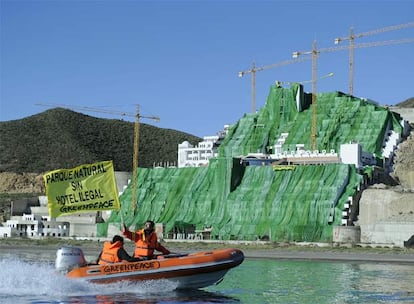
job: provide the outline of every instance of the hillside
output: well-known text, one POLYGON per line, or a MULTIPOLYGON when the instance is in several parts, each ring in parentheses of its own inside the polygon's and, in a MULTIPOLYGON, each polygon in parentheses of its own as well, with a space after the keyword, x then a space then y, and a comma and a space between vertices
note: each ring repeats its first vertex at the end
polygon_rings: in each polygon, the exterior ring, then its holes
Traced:
MULTIPOLYGON (((105 157, 99 155, 110 155, 115 161, 116 170, 123 171, 131 171, 132 159, 133 123, 117 120, 100 119, 63 109, 52 109, 36 115, 19 120, 4 122, 0 122, 0 194, 13 193, 39 194, 43 191, 42 173, 48 170, 65 167, 69 164, 76 165, 96 160, 101 160, 105 157), (72 154, 72 159, 65 159, 64 155, 69 155, 69 151, 65 154, 59 154, 67 146, 77 150, 72 154), (103 147, 97 143, 104 141, 109 143, 103 147), (82 142, 92 142, 92 145, 82 146, 82 142), (55 150, 55 153, 43 153, 49 151, 55 150), (132 148, 125 150, 125 145, 132 148), (65 135, 69 140, 64 141, 65 135), (55 136, 58 134, 65 134, 62 136, 55 136), (58 149, 52 147, 49 142, 58 149), (113 144, 121 142, 125 144, 113 144), (44 151, 35 153, 32 151, 44 151), (94 135, 98 135, 95 140, 94 135), (62 117, 66 117, 66 121, 62 117)), ((187 140, 194 144, 201 140, 197 137, 173 130, 157 128, 146 124, 141 124, 140 149, 139 167, 151 167, 154 162, 165 161, 174 162, 177 158, 177 144, 187 140), (167 143, 160 147, 158 141, 167 143), (156 136, 151 136, 151 131, 156 136)), ((410 136, 400 147, 395 161, 396 165, 394 175, 404 188, 410 189, 414 183, 413 177, 414 165, 414 137, 410 136)), ((396 105, 402 108, 414 108, 414 98, 410 98, 396 105)))
POLYGON ((414 97, 412 98, 410 98, 396 105, 397 106, 403 108, 414 108, 414 97))
MULTIPOLYGON (((23 119, 4 122, 0 122, 0 172, 29 173, 41 173, 60 168, 70 168, 82 164, 105 160, 113 160, 116 171, 132 171, 134 128, 134 123, 115 119, 105 119, 97 118, 61 108, 55 108, 23 119)), ((177 145, 186 140, 193 144, 198 143, 201 139, 193 135, 169 129, 164 129, 141 123, 140 127, 139 148, 139 167, 152 167, 154 163, 166 162, 173 163, 177 161, 177 145)))

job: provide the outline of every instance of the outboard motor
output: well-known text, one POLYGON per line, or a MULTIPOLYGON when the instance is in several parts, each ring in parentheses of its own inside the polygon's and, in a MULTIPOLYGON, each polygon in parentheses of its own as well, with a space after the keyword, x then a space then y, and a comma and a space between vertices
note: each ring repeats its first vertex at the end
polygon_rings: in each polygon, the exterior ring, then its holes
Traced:
POLYGON ((87 265, 83 252, 80 248, 76 247, 62 247, 57 250, 57 254, 55 263, 55 267, 59 272, 66 273, 73 269, 73 268, 87 265))

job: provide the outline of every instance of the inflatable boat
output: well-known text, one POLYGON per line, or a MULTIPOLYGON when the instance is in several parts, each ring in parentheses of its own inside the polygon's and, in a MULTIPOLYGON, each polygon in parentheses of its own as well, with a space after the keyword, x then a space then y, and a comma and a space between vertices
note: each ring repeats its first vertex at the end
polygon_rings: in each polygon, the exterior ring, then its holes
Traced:
POLYGON ((83 252, 79 247, 63 247, 58 249, 55 263, 56 269, 60 272, 65 273, 67 277, 71 278, 84 280, 95 283, 112 283, 122 281, 166 280, 177 283, 177 289, 197 289, 220 283, 229 270, 241 264, 244 259, 244 255, 242 251, 238 249, 221 249, 184 254, 173 254, 162 256, 158 256, 154 259, 136 262, 128 262, 114 263, 105 265, 89 264, 85 260, 83 252))

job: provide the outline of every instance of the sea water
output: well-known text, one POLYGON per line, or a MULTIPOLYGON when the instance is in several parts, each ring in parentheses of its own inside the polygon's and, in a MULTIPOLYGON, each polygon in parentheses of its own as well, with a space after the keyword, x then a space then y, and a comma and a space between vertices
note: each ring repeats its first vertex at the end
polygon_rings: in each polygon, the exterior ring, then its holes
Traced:
POLYGON ((167 281, 152 281, 137 283, 118 283, 106 285, 93 284, 67 278, 54 270, 54 256, 49 253, 41 252, 27 256, 10 253, 5 254, 0 251, 0 303, 170 303, 310 303, 314 304, 327 303, 414 303, 414 264, 361 263, 343 262, 299 261, 256 259, 247 259, 239 266, 229 271, 222 282, 218 285, 194 291, 176 291, 174 284, 167 281))

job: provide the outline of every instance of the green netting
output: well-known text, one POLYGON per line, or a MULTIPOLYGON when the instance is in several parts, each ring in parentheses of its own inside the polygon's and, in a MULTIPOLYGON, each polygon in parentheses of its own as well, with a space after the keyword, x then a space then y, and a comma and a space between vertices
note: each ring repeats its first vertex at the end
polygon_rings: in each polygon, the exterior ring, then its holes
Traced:
MULTIPOLYGON (((138 183, 137 197, 143 201, 133 209, 130 203, 130 191, 125 191, 121 197, 122 209, 119 213, 113 212, 108 222, 121 223, 120 213, 128 225, 134 224, 138 227, 149 218, 165 224, 166 233, 173 230, 174 226, 193 225, 197 227, 212 227, 213 238, 254 240, 265 237, 275 240, 304 240, 311 241, 328 240, 332 235, 328 220, 332 206, 338 205, 342 197, 346 192, 342 185, 349 174, 351 166, 338 164, 321 166, 299 166, 290 171, 275 171, 269 166, 250 166, 245 169, 242 181, 234 191, 230 192, 226 174, 221 177, 218 172, 227 170, 228 164, 235 164, 224 159, 217 159, 207 168, 161 169, 140 169, 138 180, 145 176, 146 180, 138 183), (153 186, 142 189, 142 184, 146 184, 150 179, 153 186)), ((338 219, 342 210, 337 210, 338 219)))
MULTIPOLYGON (((296 144, 305 144, 305 149, 310 150, 312 105, 300 113, 296 107, 296 96, 300 87, 296 85, 289 89, 272 86, 265 106, 258 113, 244 115, 230 130, 219 149, 219 157, 211 159, 208 167, 192 168, 175 168, 139 169, 137 175, 137 202, 132 202, 132 186, 128 187, 120 197, 122 207, 119 212, 113 212, 107 222, 98 226, 98 235, 105 235, 109 224, 119 226, 121 221, 139 228, 148 218, 165 225, 165 234, 191 226, 197 229, 211 228, 211 238, 216 239, 256 240, 262 238, 278 241, 284 240, 307 241, 332 241, 332 226, 340 225, 343 206, 349 196, 353 195, 363 179, 353 166, 342 164, 296 166, 288 170, 275 170, 270 166, 242 166, 236 157, 253 152, 267 152, 268 146, 274 145, 282 133, 289 133, 282 148, 286 151, 296 150, 296 144)), ((359 142, 365 151, 381 155, 382 141, 388 127, 401 135, 402 129, 395 114, 359 99, 336 92, 317 95, 317 144, 319 150, 339 149, 341 143, 359 142)), ((305 95, 305 100, 310 100, 309 95, 305 95)), ((307 108, 303 100, 301 106, 307 108)))

